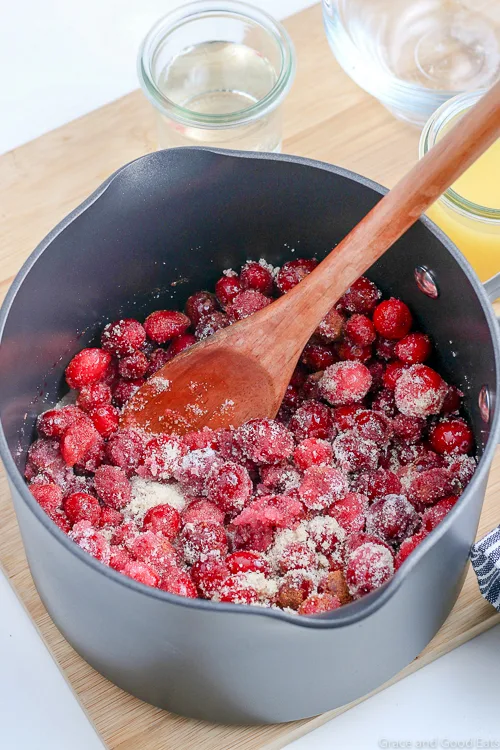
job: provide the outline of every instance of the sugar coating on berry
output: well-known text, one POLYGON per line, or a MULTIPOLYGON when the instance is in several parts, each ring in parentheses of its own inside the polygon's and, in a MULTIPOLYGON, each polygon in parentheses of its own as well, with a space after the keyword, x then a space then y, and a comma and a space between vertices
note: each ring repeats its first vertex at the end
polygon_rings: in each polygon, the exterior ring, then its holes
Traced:
POLYGON ((139 431, 132 429, 124 429, 114 434, 109 440, 106 447, 107 457, 110 463, 124 469, 128 475, 132 474, 138 466, 142 458, 146 443, 146 439, 139 431))
POLYGON ((366 366, 359 362, 347 361, 335 363, 326 369, 320 382, 319 386, 322 397, 330 403, 334 405, 339 405, 355 403, 361 401, 368 392, 371 385, 371 376, 370 372, 366 366))
POLYGON ((180 514, 175 508, 168 504, 161 504, 150 508, 146 513, 143 522, 143 531, 151 531, 162 536, 171 541, 176 537, 181 525, 181 518, 180 514))
POLYGON ((73 466, 77 463, 83 460, 86 455, 100 438, 99 433, 89 419, 86 417, 77 420, 68 426, 61 437, 61 453, 63 458, 68 466, 73 466))
POLYGON ((173 565, 162 577, 159 587, 161 590, 187 598, 197 598, 197 591, 193 581, 187 572, 173 565))
POLYGON ((142 347, 146 339, 146 333, 143 326, 135 319, 128 318, 119 320, 107 324, 104 328, 101 337, 102 348, 117 357, 121 357, 129 355, 142 347))
POLYGON ((395 558, 395 569, 397 570, 416 548, 428 535, 428 531, 424 528, 412 536, 403 541, 395 558))
POLYGON ((192 451, 181 458, 174 470, 174 477, 191 496, 203 495, 205 491, 205 484, 208 473, 213 467, 222 463, 221 459, 212 448, 206 448, 192 451))
POLYGON ((190 523, 195 523, 205 521, 217 523, 222 525, 224 521, 225 512, 214 503, 202 498, 193 501, 186 507, 182 514, 181 520, 183 525, 190 523))
POLYGON ((243 289, 253 289, 258 291, 267 296, 271 295, 273 290, 273 274, 266 266, 257 262, 247 261, 240 273, 240 281, 243 289))
MULTIPOLYGON (((51 409, 41 414, 37 420, 37 428, 39 433, 48 438, 60 438, 66 429, 76 421, 84 416, 82 410, 74 405, 68 405, 59 409, 51 409)), ((94 386, 86 386, 89 388, 94 386)))
POLYGON ((362 438, 354 431, 347 431, 337 436, 333 442, 333 449, 335 460, 342 471, 347 472, 358 472, 377 469, 379 463, 381 448, 374 440, 362 438))
POLYGON ((130 502, 124 507, 123 512, 126 517, 133 520, 138 526, 142 526, 143 520, 148 510, 157 506, 167 504, 171 506, 177 511, 182 512, 186 504, 186 500, 179 485, 174 483, 164 483, 148 480, 135 476, 131 480, 131 486, 132 492, 130 502))
POLYGON ((325 440, 314 438, 305 438, 296 448, 293 455, 295 465, 301 470, 305 470, 313 465, 323 465, 332 463, 333 455, 333 451, 330 443, 325 440))
POLYGON ((420 524, 420 518, 413 506, 404 495, 391 494, 377 500, 369 509, 366 518, 366 532, 378 536, 388 543, 400 543, 417 530, 420 524))
POLYGON ((391 578, 394 572, 394 562, 392 554, 383 545, 367 542, 356 548, 348 557, 345 574, 350 594, 356 599, 377 589, 391 578))
POLYGON ((79 388, 100 381, 104 376, 111 361, 111 357, 109 353, 98 348, 88 348, 82 350, 75 355, 68 365, 65 372, 67 382, 70 388, 79 388))
POLYGON ((362 276, 356 280, 344 294, 339 301, 340 307, 351 313, 369 314, 374 310, 381 296, 381 292, 375 284, 366 277, 362 276))
POLYGON ((295 286, 317 266, 318 262, 314 259, 297 259, 295 260, 286 262, 280 269, 276 277, 276 284, 281 293, 286 293, 295 286))
POLYGON ((225 512, 233 512, 241 510, 245 505, 251 496, 253 489, 253 484, 247 470, 242 466, 233 462, 227 461, 221 464, 213 466, 207 475, 205 488, 208 498, 217 505, 225 512))
POLYGON ((136 535, 130 546, 130 552, 135 559, 145 563, 160 575, 164 575, 172 566, 177 564, 177 554, 175 549, 169 541, 162 536, 150 531, 146 531, 136 535))
POLYGON ((194 326, 197 326, 201 319, 216 311, 218 306, 215 295, 207 291, 200 291, 190 296, 186 302, 185 309, 186 314, 194 326))
POLYGON ((198 340, 203 340, 213 335, 218 331, 223 329, 229 326, 231 321, 229 319, 227 315, 220 311, 216 311, 202 318, 198 323, 195 330, 195 338, 198 340))
POLYGON ((342 499, 338 500, 331 505, 327 512, 331 516, 335 519, 343 530, 348 534, 354 533, 360 531, 364 528, 365 524, 366 513, 368 508, 368 498, 364 494, 352 492, 348 492, 342 499))
POLYGON ((290 457, 294 448, 294 442, 292 434, 282 425, 270 419, 253 419, 239 427, 236 431, 238 441, 245 456, 258 465, 278 463, 290 457))
POLYGON ((230 321, 235 322, 243 319, 255 313, 264 308, 271 303, 271 300, 260 292, 253 289, 248 289, 237 294, 226 308, 227 315, 230 321))
POLYGON ((399 299, 391 298, 380 303, 375 309, 373 315, 373 322, 378 333, 385 338, 393 340, 402 339, 410 331, 413 321, 411 313, 406 304, 399 299))
POLYGON ((138 582, 148 586, 155 587, 158 585, 160 578, 159 574, 155 570, 145 563, 144 562, 131 560, 133 561, 126 562, 121 570, 122 573, 138 582))
POLYGON ((81 521, 88 521, 94 526, 98 526, 100 521, 101 513, 101 509, 98 500, 93 496, 84 492, 79 492, 71 494, 64 499, 64 510, 72 525, 81 521))
POLYGON ((304 515, 304 507, 301 501, 291 493, 290 495, 265 495, 257 497, 251 501, 243 511, 234 518, 232 522, 234 526, 240 527, 245 526, 251 526, 262 529, 267 527, 280 528, 289 528, 293 526, 295 522, 301 519, 304 515))
POLYGON ((132 485, 124 470, 115 466, 102 466, 97 469, 94 478, 94 486, 97 493, 104 502, 117 510, 124 508, 130 501, 132 494, 132 485))
POLYGON ((211 522, 199 522, 194 524, 189 523, 184 526, 179 538, 185 561, 190 564, 200 561, 204 561, 212 556, 219 557, 227 555, 228 548, 226 531, 222 525, 211 522))
POLYGON ((166 481, 173 478, 175 471, 178 467, 182 457, 188 452, 187 447, 180 437, 164 435, 159 435, 149 440, 145 447, 143 456, 137 469, 137 473, 144 478, 159 481, 166 481))
POLYGON ((326 343, 331 343, 340 339, 341 338, 345 323, 345 318, 333 307, 326 315, 320 323, 315 332, 316 335, 326 343))
POLYGON ((315 545, 317 552, 326 555, 332 553, 338 545, 342 544, 345 538, 345 531, 334 517, 329 515, 325 516, 316 516, 305 522, 307 527, 308 535, 315 545))
POLYGON ((288 492, 299 487, 301 479, 301 474, 292 465, 286 464, 270 465, 262 466, 259 471, 262 484, 269 489, 279 494, 288 492))
POLYGON ((314 594, 308 597, 300 606, 298 610, 298 615, 307 616, 333 611, 342 605, 338 597, 328 593, 323 593, 321 594, 314 594))
POLYGON ((299 490, 299 496, 307 508, 314 510, 324 510, 328 508, 337 500, 341 499, 348 491, 348 481, 346 476, 340 469, 326 466, 312 466, 305 471, 299 490))
POLYGON ((408 416, 425 417, 439 413, 442 407, 447 390, 447 386, 438 373, 425 365, 417 364, 412 366, 407 370, 403 371, 395 386, 395 402, 399 411, 408 416))
POLYGON ((110 548, 108 543, 102 534, 94 528, 94 527, 88 520, 82 520, 75 524, 69 534, 70 538, 74 541, 86 552, 91 555, 104 564, 109 564, 110 554, 110 548))
POLYGON ((144 323, 144 328, 149 339, 158 344, 163 344, 185 333, 191 323, 188 317, 179 311, 160 310, 152 313, 147 317, 144 323))

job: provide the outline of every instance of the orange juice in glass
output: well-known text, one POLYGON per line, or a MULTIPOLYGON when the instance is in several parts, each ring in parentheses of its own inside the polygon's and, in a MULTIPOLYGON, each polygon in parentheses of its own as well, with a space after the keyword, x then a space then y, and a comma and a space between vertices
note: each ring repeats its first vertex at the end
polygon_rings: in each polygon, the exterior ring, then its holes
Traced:
MULTIPOLYGON (((485 154, 462 175, 426 213, 450 238, 471 264, 483 282, 500 271, 500 139, 485 154)), ((424 128, 420 141, 419 152, 420 158, 446 133, 469 108, 473 106, 484 92, 480 91, 460 95, 444 103, 431 117, 424 128)))

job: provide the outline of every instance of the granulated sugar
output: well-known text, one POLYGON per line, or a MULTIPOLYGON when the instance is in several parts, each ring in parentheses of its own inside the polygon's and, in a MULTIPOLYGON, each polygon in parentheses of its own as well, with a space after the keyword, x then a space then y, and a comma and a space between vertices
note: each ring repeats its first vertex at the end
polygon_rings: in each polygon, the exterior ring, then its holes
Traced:
POLYGON ((143 479, 139 477, 134 477, 131 479, 132 489, 132 498, 129 504, 122 510, 125 517, 133 520, 140 525, 146 513, 149 509, 161 504, 169 504, 181 513, 186 504, 185 499, 181 492, 179 484, 166 484, 143 479))

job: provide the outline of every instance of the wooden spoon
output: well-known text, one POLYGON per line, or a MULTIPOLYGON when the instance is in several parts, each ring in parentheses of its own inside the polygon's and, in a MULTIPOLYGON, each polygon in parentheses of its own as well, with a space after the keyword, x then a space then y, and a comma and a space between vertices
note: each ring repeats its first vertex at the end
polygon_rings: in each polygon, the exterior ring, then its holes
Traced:
POLYGON ((124 409, 121 426, 142 428, 155 433, 182 434, 207 426, 213 428, 236 426, 252 418, 275 416, 303 348, 322 319, 351 284, 373 264, 500 135, 500 81, 445 135, 312 272, 290 291, 263 309, 190 348, 170 361, 140 388, 124 409))

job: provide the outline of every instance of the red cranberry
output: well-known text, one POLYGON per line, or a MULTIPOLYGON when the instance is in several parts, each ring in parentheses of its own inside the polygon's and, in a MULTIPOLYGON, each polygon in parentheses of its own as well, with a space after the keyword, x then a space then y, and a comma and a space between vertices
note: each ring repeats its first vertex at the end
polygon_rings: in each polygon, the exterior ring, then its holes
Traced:
POLYGON ((73 422, 64 432, 61 439, 61 453, 64 460, 68 466, 72 466, 83 460, 85 456, 100 438, 99 434, 90 420, 86 417, 73 422))
POLYGON ((206 488, 208 498, 222 509, 226 513, 241 510, 249 499, 253 490, 253 485, 250 477, 246 469, 242 466, 233 462, 226 461, 220 465, 215 465, 210 471, 207 477, 206 488))
POLYGON ((99 528, 114 528, 120 525, 123 521, 123 516, 120 512, 113 508, 109 506, 104 506, 101 510, 101 515, 99 521, 99 528))
POLYGON ((349 534, 360 531, 364 528, 365 522, 365 517, 368 506, 368 498, 364 494, 349 492, 341 499, 336 501, 327 511, 330 516, 334 518, 345 531, 349 534))
POLYGON ((294 467, 289 464, 275 465, 262 466, 259 471, 262 484, 269 490, 279 493, 287 493, 294 489, 298 488, 301 480, 301 475, 294 467))
POLYGON ((122 568, 120 572, 138 582, 148 586, 157 587, 161 579, 155 570, 145 563, 138 561, 130 561, 125 563, 124 567, 122 568))
POLYGON ((88 521, 94 526, 99 525, 101 514, 101 509, 98 500, 93 496, 84 492, 76 492, 66 497, 64 501, 64 509, 67 516, 72 524, 78 523, 80 521, 88 521))
POLYGON ((220 508, 210 501, 202 499, 192 501, 182 514, 182 521, 183 525, 188 524, 193 524, 204 521, 213 522, 222 525, 224 522, 224 513, 220 508))
POLYGON ((139 533, 137 526, 134 521, 124 521, 121 525, 116 528, 113 533, 111 539, 111 545, 119 545, 125 547, 128 552, 131 551, 133 544, 139 533))
POLYGON ((111 359, 110 353, 97 348, 87 348, 78 352, 70 362, 65 371, 66 380, 70 388, 77 389, 90 384, 98 382, 104 377, 111 359))
POLYGON ((188 451, 210 448, 217 451, 219 444, 219 437, 217 432, 207 427, 205 427, 201 430, 185 434, 182 439, 183 444, 187 447, 188 451))
POLYGON ((120 510, 130 502, 132 491, 131 484, 124 470, 116 466, 102 466, 97 469, 94 478, 94 486, 97 493, 101 500, 116 510, 120 510))
POLYGON ((133 379, 142 378, 147 373, 149 366, 149 361, 147 356, 141 351, 135 351, 134 353, 123 358, 119 361, 118 370, 120 376, 126 379, 133 379))
POLYGON ((463 419, 454 419, 440 422, 432 426, 429 432, 429 441, 433 449, 440 454, 465 454, 470 452, 473 447, 473 433, 463 419))
POLYGON ((355 549, 349 556, 346 569, 346 579, 350 594, 356 599, 373 591, 391 578, 394 572, 394 563, 392 555, 382 544, 364 543, 355 549))
POLYGON ((223 312, 217 311, 206 316, 200 320, 196 327, 195 334, 195 340, 203 340, 213 335, 217 332, 229 326, 230 324, 229 318, 223 312))
POLYGON ((175 338, 185 333, 191 323, 187 316, 177 311, 164 310, 160 310, 152 313, 147 317, 144 323, 144 328, 148 337, 156 343, 162 344, 175 338))
POLYGON ((372 350, 371 346, 360 346, 351 342, 351 341, 346 340, 336 345, 336 351, 338 356, 341 361, 353 361, 368 362, 372 356, 372 350))
POLYGON ((145 447, 143 455, 138 468, 137 473, 144 478, 157 480, 166 481, 172 478, 178 466, 181 459, 187 452, 187 446, 179 437, 160 434, 148 441, 145 447))
POLYGON ((240 281, 243 289, 253 289, 267 296, 272 295, 273 287, 273 277, 271 272, 266 266, 256 262, 249 261, 243 267, 240 274, 240 281))
POLYGON ((426 425, 426 421, 425 418, 408 416, 401 414, 399 414, 394 417, 392 424, 395 436, 405 443, 410 444, 418 443, 422 437, 423 431, 426 425))
POLYGON ((118 408, 122 408, 133 396, 137 391, 146 381, 142 377, 137 379, 131 380, 120 379, 116 384, 113 391, 113 402, 118 408))
POLYGON ((411 333, 402 338, 397 344, 395 348, 396 356, 403 362, 409 365, 423 363, 430 357, 432 351, 432 347, 428 336, 421 333, 411 333))
POLYGON ((343 316, 333 307, 326 315, 321 322, 315 332, 316 337, 317 336, 326 343, 331 343, 340 339, 344 330, 345 320, 343 316))
POLYGON ((82 520, 76 523, 73 528, 69 533, 70 538, 82 549, 104 564, 108 564, 110 557, 110 548, 108 543, 104 538, 92 525, 89 521, 82 520))
POLYGON ((372 402, 372 410, 382 412, 389 417, 394 417, 396 414, 396 406, 394 392, 388 389, 383 389, 375 396, 372 402))
POLYGON ((162 577, 159 587, 162 590, 174 594, 188 598, 197 598, 197 591, 190 574, 177 567, 172 566, 162 577))
POLYGON ((194 326, 196 327, 202 318, 207 316, 216 311, 218 307, 215 295, 214 295, 207 291, 200 291, 190 296, 186 302, 185 309, 186 314, 194 326))
POLYGON ((128 476, 132 475, 137 468, 142 458, 145 447, 145 443, 144 439, 138 431, 131 429, 125 429, 119 431, 110 437, 106 447, 106 451, 107 457, 110 463, 123 469, 128 476))
POLYGON ((127 563, 132 562, 132 558, 130 554, 125 550, 123 548, 112 545, 110 549, 110 557, 109 566, 118 572, 122 572, 125 567, 127 563))
MULTIPOLYGON (((232 536, 232 545, 233 549, 244 549, 264 552, 270 548, 274 538, 274 529, 270 526, 262 526, 258 527, 251 525, 239 525, 234 528, 232 536)), ((242 512, 246 513, 249 509, 247 508, 242 512)))
POLYGON ((305 347, 301 355, 301 362, 309 369, 313 371, 323 370, 327 367, 335 362, 337 358, 331 349, 325 344, 310 342, 305 347))
POLYGON ((297 389, 292 385, 288 385, 283 400, 282 405, 292 410, 297 409, 301 401, 301 398, 297 389))
POLYGON ((199 522, 195 524, 186 524, 183 529, 179 537, 185 561, 192 564, 199 560, 203 561, 212 556, 226 556, 228 549, 226 532, 223 526, 212 522, 199 522))
POLYGON ((37 424, 38 432, 42 435, 49 438, 60 438, 65 430, 78 419, 84 417, 83 413, 77 406, 69 405, 62 408, 49 410, 43 413, 38 417, 37 424))
POLYGON ((370 345, 375 341, 376 337, 375 329, 372 321, 366 315, 360 314, 354 314, 347 322, 345 326, 345 335, 352 343, 361 347, 370 345))
POLYGON ((317 552, 326 555, 330 555, 336 551, 345 536, 345 532, 335 518, 330 515, 324 516, 317 515, 308 521, 308 531, 309 537, 314 544, 317 552))
POLYGON ((181 525, 181 517, 178 511, 168 504, 161 504, 149 509, 144 516, 142 531, 151 531, 164 537, 170 541, 176 537, 181 525))
POLYGON ((377 469, 380 458, 380 447, 375 441, 367 439, 362 439, 353 431, 340 434, 333 442, 333 449, 335 458, 339 467, 346 472, 356 472, 377 469))
POLYGON ((364 440, 373 440, 380 446, 386 447, 393 434, 393 430, 391 421, 384 413, 368 410, 360 410, 354 416, 354 428, 356 433, 364 440))
POLYGON ((302 603, 298 609, 298 615, 308 616, 328 612, 336 609, 341 606, 340 600, 335 596, 328 593, 321 594, 314 594, 310 596, 302 603))
POLYGON ((332 437, 335 433, 334 423, 332 411, 330 408, 318 401, 311 400, 305 402, 300 406, 292 417, 289 424, 289 428, 293 433, 296 440, 300 441, 307 438, 315 438, 326 439, 332 437))
POLYGON ((104 438, 100 437, 87 452, 82 459, 74 464, 74 471, 83 474, 92 474, 104 463, 106 456, 106 447, 104 438))
POLYGON ((301 502, 295 495, 295 492, 288 495, 265 495, 255 498, 232 522, 233 527, 247 527, 252 526, 263 529, 267 527, 282 528, 289 528, 293 526, 295 522, 304 517, 304 508, 301 502))
POLYGON ((42 484, 31 484, 29 488, 31 493, 38 503, 49 516, 52 516, 61 506, 63 495, 62 491, 59 486, 53 483, 46 483, 42 484))
MULTIPOLYGON (((147 375, 152 376, 168 362, 171 358, 170 354, 166 350, 158 348, 151 353, 149 363, 148 371, 147 375)), ((128 399, 122 398, 123 403, 121 405, 123 406, 128 399)))
POLYGON ((390 361, 394 359, 396 355, 395 354, 396 341, 380 337, 376 340, 375 349, 375 353, 378 358, 386 361, 390 361))
POLYGON ((79 408, 85 412, 88 413, 97 408, 111 403, 111 390, 109 386, 102 382, 99 382, 83 387, 78 396, 76 403, 79 408))
POLYGON ((386 338, 393 340, 398 340, 407 335, 411 328, 413 320, 410 310, 405 303, 400 300, 391 297, 390 299, 382 302, 375 308, 373 315, 373 322, 378 334, 386 338))
POLYGON ((366 364, 369 370, 372 377, 372 383, 370 388, 370 392, 377 393, 383 386, 383 377, 385 370, 385 364, 379 361, 374 360, 366 364))
POLYGON ((374 283, 367 278, 363 276, 356 280, 340 299, 339 304, 342 308, 352 313, 365 314, 371 313, 375 308, 381 296, 381 293, 374 283))
POLYGON ((229 320, 233 322, 241 320, 259 311, 271 303, 270 299, 256 290, 248 289, 237 294, 232 301, 227 307, 227 313, 229 320))
POLYGON ((190 571, 193 580, 202 595, 209 598, 221 589, 223 583, 229 576, 229 570, 224 560, 217 557, 209 557, 204 561, 199 560, 194 563, 190 571))
POLYGON ((318 565, 317 553, 306 544, 301 542, 291 542, 282 549, 278 561, 279 573, 284 574, 291 570, 300 569, 308 570, 313 569, 318 565))
POLYGON ((287 262, 280 268, 277 275, 276 284, 281 293, 285 293, 289 291, 301 281, 306 276, 314 270, 318 264, 317 260, 313 259, 299 259, 287 262))
POLYGON ((394 390, 396 386, 397 381, 403 372, 407 367, 406 365, 400 362, 395 361, 393 362, 389 362, 387 365, 382 379, 384 387, 390 390, 394 390))
POLYGON ((331 464, 333 457, 333 452, 330 442, 316 438, 307 438, 298 445, 293 454, 294 462, 299 469, 304 470, 313 465, 331 464))
POLYGON ((96 408, 90 412, 89 416, 94 426, 101 436, 108 438, 115 432, 116 432, 119 426, 119 410, 110 404, 96 408))
POLYGON ((347 478, 343 472, 337 468, 325 466, 312 466, 304 472, 304 476, 299 489, 299 494, 302 501, 307 508, 314 510, 324 510, 331 506, 335 501, 340 499, 345 496, 348 491, 348 483, 347 478))
POLYGON ((137 534, 131 543, 130 548, 131 553, 134 558, 148 565, 161 576, 165 574, 171 567, 177 565, 177 554, 175 549, 170 542, 162 536, 149 531, 137 534))
POLYGON ((242 287, 238 275, 234 273, 231 275, 224 275, 218 280, 215 286, 215 290, 218 301, 223 308, 226 308, 242 290, 242 287))
POLYGON ((200 449, 188 453, 181 458, 174 470, 174 478, 182 484, 186 492, 193 496, 201 495, 204 490, 206 480, 208 473, 213 467, 222 463, 221 458, 211 449, 200 449))
POLYGON ((332 365, 325 370, 323 377, 320 382, 320 391, 322 396, 330 403, 336 405, 348 404, 361 401, 368 392, 371 384, 371 376, 369 371, 362 363, 346 361, 337 363, 332 365))
POLYGON ((283 577, 283 582, 278 590, 277 601, 280 607, 284 609, 287 608, 297 610, 307 597, 312 593, 313 587, 313 582, 310 575, 304 570, 297 569, 289 572, 283 577))
POLYGON ((448 470, 441 468, 432 468, 418 473, 411 483, 408 492, 409 498, 414 505, 419 509, 423 506, 432 505, 435 501, 453 493, 453 485, 448 470))
POLYGON ((225 562, 229 570, 230 574, 235 575, 233 574, 252 572, 261 572, 265 574, 269 573, 269 565, 263 556, 257 552, 246 550, 239 550, 228 555, 225 562))
POLYGON ((380 468, 376 470, 364 472, 359 475, 357 483, 357 490, 365 495, 371 500, 378 498, 382 498, 388 495, 396 495, 401 493, 401 482, 397 475, 393 472, 385 469, 380 468))
POLYGON ((346 560, 347 560, 353 551, 362 545, 367 544, 372 544, 384 547, 390 554, 392 559, 394 552, 391 546, 379 537, 374 535, 362 532, 358 532, 350 535, 345 539, 344 552, 346 560))
POLYGON ((403 541, 399 550, 395 558, 395 569, 397 570, 408 557, 425 538, 428 534, 427 529, 421 529, 421 530, 403 541))
POLYGON ((408 416, 426 417, 440 412, 446 394, 447 386, 438 373, 425 365, 417 364, 404 371, 397 381, 395 391, 395 400, 397 408, 404 414, 408 416))
POLYGON ((443 414, 451 414, 456 412, 460 409, 461 401, 463 394, 459 389, 454 386, 449 386, 445 396, 442 408, 441 410, 443 414))
POLYGON ((471 480, 476 468, 476 461, 473 457, 462 454, 449 454, 445 456, 448 469, 450 476, 454 477, 459 481, 462 488, 465 488, 471 480))
POLYGON ((144 327, 136 320, 131 318, 123 319, 107 324, 103 330, 101 338, 101 344, 104 350, 117 357, 123 357, 131 354, 136 350, 141 349, 145 342, 146 338, 146 333, 144 327))
POLYGON ((244 581, 240 581, 238 576, 226 579, 222 585, 221 592, 218 598, 220 602, 240 604, 256 604, 259 600, 259 596, 256 590, 250 586, 246 585, 244 581))
POLYGON ((339 431, 344 431, 353 429, 356 423, 355 418, 356 414, 362 411, 362 406, 354 404, 352 405, 337 406, 333 411, 333 417, 339 431))
POLYGON ((458 496, 451 496, 444 498, 438 502, 432 507, 426 509, 422 516, 422 523, 423 529, 428 532, 432 531, 445 517, 454 506, 458 500, 458 496))
POLYGON ((294 444, 292 433, 282 425, 270 419, 253 419, 239 427, 236 432, 237 438, 245 456, 258 465, 279 463, 292 455, 294 444))
POLYGON ((385 542, 398 544, 415 532, 420 524, 420 518, 411 503, 403 495, 391 494, 376 501, 368 510, 366 521, 366 532, 381 537, 385 542))

